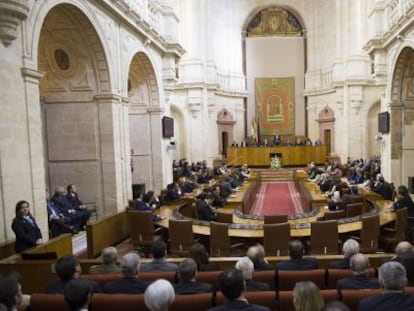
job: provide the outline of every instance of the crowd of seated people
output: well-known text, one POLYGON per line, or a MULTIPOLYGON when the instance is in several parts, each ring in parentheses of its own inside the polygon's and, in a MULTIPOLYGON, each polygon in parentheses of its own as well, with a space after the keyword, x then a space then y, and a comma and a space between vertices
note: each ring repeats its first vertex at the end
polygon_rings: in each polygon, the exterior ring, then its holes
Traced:
POLYGON ((322 145, 321 139, 317 139, 313 141, 308 137, 291 137, 287 136, 283 137, 277 134, 272 137, 268 137, 264 136, 256 140, 251 137, 246 138, 240 142, 234 141, 232 142, 231 147, 266 147, 289 146, 315 146, 322 145))

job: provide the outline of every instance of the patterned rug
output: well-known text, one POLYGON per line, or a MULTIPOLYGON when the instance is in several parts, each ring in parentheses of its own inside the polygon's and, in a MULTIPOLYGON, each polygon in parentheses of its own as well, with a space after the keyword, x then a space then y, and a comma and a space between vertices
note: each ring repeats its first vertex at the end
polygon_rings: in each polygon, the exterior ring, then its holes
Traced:
POLYGON ((263 182, 258 192, 256 201, 252 209, 251 214, 256 215, 261 215, 284 214, 291 215, 303 212, 300 201, 299 194, 296 190, 293 182, 263 182))

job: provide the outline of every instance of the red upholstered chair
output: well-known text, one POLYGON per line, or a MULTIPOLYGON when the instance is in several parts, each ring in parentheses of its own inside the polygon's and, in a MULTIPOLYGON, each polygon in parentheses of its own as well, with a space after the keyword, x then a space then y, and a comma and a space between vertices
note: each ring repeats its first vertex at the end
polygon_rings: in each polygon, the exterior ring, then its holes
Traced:
MULTIPOLYGON (((114 311, 112 310, 133 311, 140 310, 144 311, 148 310, 145 305, 144 298, 144 294, 108 294, 96 293, 91 296, 90 310, 99 311, 114 311)), ((54 310, 60 310, 59 308, 54 310)))
POLYGON ((201 271, 197 273, 196 277, 196 281, 202 283, 207 283, 212 285, 215 291, 221 290, 219 288, 219 277, 222 272, 223 271, 201 271))
POLYGON ((341 291, 342 297, 342 301, 349 307, 351 311, 357 311, 360 300, 364 299, 365 298, 373 296, 380 295, 383 293, 383 289, 362 289, 360 290, 343 290, 341 291))
POLYGON ((116 274, 95 274, 97 275, 91 274, 82 274, 82 277, 86 279, 98 282, 101 288, 103 289, 106 283, 121 279, 122 278, 122 274, 118 273, 116 274))
MULTIPOLYGON (((336 289, 336 285, 338 280, 344 278, 352 276, 352 271, 349 269, 327 269, 327 288, 332 289, 336 289)), ((375 269, 373 268, 369 268, 368 273, 370 277, 375 277, 376 273, 375 269)))
MULTIPOLYGON (((259 305, 264 306, 270 308, 270 310, 277 310, 277 306, 276 293, 273 291, 256 291, 254 292, 245 292, 245 297, 249 302, 250 303, 259 305)), ((221 291, 220 291, 216 293, 216 305, 222 305, 227 300, 224 296, 221 291)), ((281 310, 286 310, 284 309, 278 309, 281 310)))
POLYGON ((30 304, 30 310, 33 311, 57 311, 55 310, 64 311, 70 311, 64 299, 63 295, 48 294, 36 293, 31 295, 30 304))
MULTIPOLYGON (((203 294, 180 295, 176 295, 175 299, 171 306, 170 305, 169 311, 187 311, 202 310, 206 310, 212 307, 212 299, 213 301, 212 293, 201 293, 203 294)), ((142 310, 137 308, 134 310, 142 310)))
POLYGON ((268 284, 271 290, 275 290, 275 288, 276 274, 274 270, 268 270, 266 271, 255 271, 254 270, 252 279, 255 281, 260 282, 264 282, 268 284))
POLYGON ((302 281, 311 281, 315 283, 320 289, 325 289, 326 287, 325 283, 326 275, 325 269, 316 269, 312 270, 305 270, 283 271, 284 270, 277 271, 277 287, 279 291, 293 290, 296 283, 302 281))
MULTIPOLYGON (((279 291, 278 294, 278 310, 285 311, 287 311, 294 310, 293 299, 293 290, 291 291, 279 291)), ((324 290, 320 290, 320 293, 325 303, 325 304, 336 299, 337 292, 336 289, 328 289, 324 290)))
POLYGON ((176 280, 176 272, 143 272, 139 274, 139 278, 143 280, 152 282, 158 279, 164 279, 174 284, 176 280))

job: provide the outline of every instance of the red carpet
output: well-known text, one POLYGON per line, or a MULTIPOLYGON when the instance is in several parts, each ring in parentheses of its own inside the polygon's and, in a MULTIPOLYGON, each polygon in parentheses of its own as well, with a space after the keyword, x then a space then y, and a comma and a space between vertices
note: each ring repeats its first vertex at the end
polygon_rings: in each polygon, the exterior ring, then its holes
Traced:
POLYGON ((256 201, 252 209, 251 214, 258 215, 285 214, 290 215, 304 212, 300 204, 299 195, 294 186, 293 182, 266 182, 261 184, 261 187, 258 193, 256 201))

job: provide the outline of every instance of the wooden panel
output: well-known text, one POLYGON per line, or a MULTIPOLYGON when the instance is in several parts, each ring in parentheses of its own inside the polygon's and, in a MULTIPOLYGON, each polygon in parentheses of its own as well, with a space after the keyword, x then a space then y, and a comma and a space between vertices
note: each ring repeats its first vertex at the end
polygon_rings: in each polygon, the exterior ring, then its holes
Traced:
POLYGON ((128 227, 126 211, 123 211, 116 214, 108 216, 97 221, 87 226, 88 258, 94 258, 101 252, 103 248, 116 244, 125 239, 129 236, 129 229, 128 227), (108 234, 109 231, 112 234, 108 234))
POLYGON ((227 150, 227 162, 231 165, 241 165, 245 163, 251 166, 270 166, 270 154, 279 153, 282 155, 282 166, 301 166, 311 161, 318 163, 324 163, 326 159, 326 146, 288 146, 286 147, 229 147, 227 150))
POLYGON ((14 240, 9 240, 5 242, 0 244, 0 260, 13 255, 15 252, 14 248, 15 240, 13 239, 14 240))

